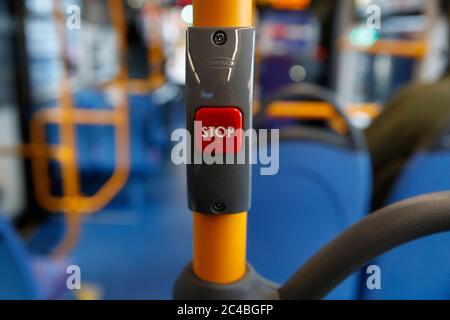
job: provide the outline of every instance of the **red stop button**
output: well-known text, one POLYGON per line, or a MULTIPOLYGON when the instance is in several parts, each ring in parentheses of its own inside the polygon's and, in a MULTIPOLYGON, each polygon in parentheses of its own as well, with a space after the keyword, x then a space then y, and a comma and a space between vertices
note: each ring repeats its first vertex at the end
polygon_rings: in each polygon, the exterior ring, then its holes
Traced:
POLYGON ((195 139, 197 149, 203 152, 210 146, 207 150, 217 154, 232 153, 238 153, 242 149, 243 131, 243 116, 241 111, 235 107, 202 107, 196 112, 195 119, 195 139))

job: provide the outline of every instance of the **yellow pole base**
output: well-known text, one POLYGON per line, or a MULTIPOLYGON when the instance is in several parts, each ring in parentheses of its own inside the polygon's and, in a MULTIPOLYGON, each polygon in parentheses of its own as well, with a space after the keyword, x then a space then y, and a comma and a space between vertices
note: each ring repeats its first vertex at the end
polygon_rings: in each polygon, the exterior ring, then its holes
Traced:
POLYGON ((246 272, 246 241, 247 219, 247 213, 243 213, 217 216, 195 213, 193 220, 194 226, 193 269, 194 273, 201 279, 208 282, 219 284, 227 284, 235 282, 243 278, 246 272))

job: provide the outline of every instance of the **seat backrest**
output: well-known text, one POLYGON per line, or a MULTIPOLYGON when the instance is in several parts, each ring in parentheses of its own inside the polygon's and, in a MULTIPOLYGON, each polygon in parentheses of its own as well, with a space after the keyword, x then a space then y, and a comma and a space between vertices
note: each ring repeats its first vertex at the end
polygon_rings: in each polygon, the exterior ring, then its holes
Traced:
MULTIPOLYGON (((132 176, 149 175, 158 170, 161 156, 161 151, 166 139, 163 129, 163 122, 161 110, 150 94, 132 94, 128 95, 129 109, 130 137, 130 152, 131 160, 130 167, 132 176)), ((115 128, 111 125, 77 125, 78 164, 82 174, 105 177, 111 175, 115 167, 115 128)), ((111 110, 113 106, 104 92, 94 89, 85 89, 73 94, 74 104, 77 108, 92 110, 111 110)), ((47 132, 49 142, 59 141, 59 132, 51 127, 47 132)), ((44 105, 46 106, 55 106, 57 102, 44 105)))
POLYGON ((38 286, 34 279, 31 268, 31 264, 29 260, 24 247, 17 235, 8 222, 0 213, 0 300, 22 300, 37 299, 41 298, 39 293, 38 286))
MULTIPOLYGON (((283 283, 318 250, 344 230, 368 213, 371 193, 371 173, 370 158, 364 143, 359 143, 361 138, 355 139, 344 137, 321 128, 311 128, 299 126, 295 128, 282 128, 280 132, 279 165, 279 173, 273 176, 261 176, 260 171, 261 165, 255 165, 253 175, 253 194, 252 209, 249 216, 249 260, 264 276, 275 282, 283 283)), ((337 299, 358 299, 360 276, 355 274, 332 293, 328 298, 337 299)))
MULTIPOLYGON (((383 283, 381 291, 365 291, 363 296, 367 299, 450 299, 450 234, 446 233, 422 239, 403 246, 378 258, 375 263, 381 267, 383 283)), ((448 135, 449 129, 437 139, 437 140, 417 153, 406 166, 395 185, 387 204, 393 203, 419 195, 450 190, 450 152, 448 135)))
MULTIPOLYGON (((150 94, 132 94, 128 95, 129 111, 129 123, 130 135, 129 139, 130 149, 130 172, 132 177, 153 173, 157 165, 158 158, 153 159, 152 155, 160 150, 161 138, 161 120, 157 107, 153 102, 150 94)), ((116 131, 114 127, 110 125, 107 126, 91 125, 82 127, 78 130, 80 155, 80 168, 83 173, 94 175, 110 176, 114 170, 115 166, 115 139, 116 131)), ((104 94, 100 92, 94 92, 94 95, 87 92, 79 92, 75 96, 79 106, 91 109, 110 109, 112 106, 107 100, 104 94), (102 97, 103 101, 96 97, 102 97)))

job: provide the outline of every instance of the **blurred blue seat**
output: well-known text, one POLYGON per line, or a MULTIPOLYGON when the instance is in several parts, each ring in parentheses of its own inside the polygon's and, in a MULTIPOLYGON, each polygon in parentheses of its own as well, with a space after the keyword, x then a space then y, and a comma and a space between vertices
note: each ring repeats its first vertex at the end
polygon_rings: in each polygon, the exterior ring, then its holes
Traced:
MULTIPOLYGON (((163 128, 163 121, 159 107, 153 100, 151 94, 144 95, 130 94, 129 99, 130 133, 131 157, 131 168, 132 174, 137 175, 148 173, 153 173, 158 166, 160 159, 160 150, 167 143, 163 128)), ((112 126, 96 125, 79 125, 77 131, 80 172, 88 174, 92 172, 93 174, 110 173, 114 168, 114 137, 115 133, 112 126)), ((77 108, 97 110, 111 109, 112 105, 107 99, 104 93, 97 90, 86 90, 77 92, 74 96, 74 104, 77 108)), ((59 141, 59 133, 53 125, 47 129, 47 138, 49 142, 56 143, 59 141)), ((35 106, 35 110, 45 107, 56 107, 56 101, 35 106)))
MULTIPOLYGON (((260 171, 261 165, 254 165, 252 189, 253 194, 252 209, 249 216, 249 260, 261 274, 273 281, 283 283, 316 252, 351 225, 366 215, 369 209, 371 193, 371 161, 361 132, 348 124, 349 132, 345 135, 339 135, 327 128, 288 122, 280 124, 279 174, 271 176, 261 176, 260 171)), ((335 299, 358 299, 360 291, 360 274, 356 273, 333 292, 328 298, 335 299)), ((292 88, 281 94, 277 94, 273 101, 281 100, 280 97, 301 98, 310 94, 316 99, 321 97, 322 91, 315 87, 301 86, 297 88, 292 88)), ((325 91, 325 101, 333 102, 325 91)))
MULTIPOLYGON (((158 166, 160 159, 160 150, 164 142, 164 137, 162 131, 162 121, 158 106, 153 103, 151 95, 138 95, 134 94, 129 96, 129 102, 131 162, 131 176, 137 176, 153 173, 158 166)), ((115 162, 115 147, 114 140, 115 132, 113 127, 109 126, 81 126, 78 131, 78 135, 80 155, 79 163, 82 173, 91 174, 109 174, 114 170, 115 162)), ((107 109, 112 107, 101 92, 93 90, 86 90, 80 92, 75 95, 75 106, 88 109, 107 109)))
POLYGON ((0 213, 0 300, 20 300, 41 299, 42 295, 35 280, 32 270, 32 264, 30 259, 23 244, 7 220, 0 213))
POLYGON ((50 299, 58 299, 67 294, 66 279, 67 260, 55 260, 50 257, 38 256, 30 256, 24 244, 8 221, 0 212, 0 300, 27 300, 50 299))
MULTIPOLYGON (((381 267, 382 279, 382 290, 371 291, 367 290, 363 293, 366 299, 408 299, 413 300, 431 299, 446 300, 450 299, 450 233, 444 233, 412 242, 394 250, 378 258, 375 263, 381 267)), ((429 193, 450 190, 450 149, 439 147, 433 147, 414 156, 405 168, 398 180, 390 196, 388 204, 394 203, 412 197, 429 193)))
MULTIPOLYGON (((149 94, 129 94, 130 150, 130 178, 126 188, 115 200, 120 203, 126 202, 141 205, 145 198, 144 193, 145 189, 143 185, 146 179, 160 169, 162 158, 162 149, 168 144, 164 129, 161 108, 153 101, 153 97, 149 94)), ((116 132, 113 126, 101 125, 77 125, 77 132, 78 163, 82 179, 82 187, 85 194, 94 194, 114 171, 115 167, 116 152, 115 139, 116 132)), ((110 110, 113 106, 102 91, 91 89, 85 89, 74 94, 74 105, 78 108, 94 110, 110 110)), ((50 143, 57 143, 59 139, 59 133, 56 126, 48 126, 47 131, 47 138, 50 143)), ((59 168, 53 164, 53 173, 58 181, 61 178, 59 168)), ((44 107, 56 107, 56 102, 44 104, 35 107, 38 109, 44 107)))
MULTIPOLYGON (((261 176, 259 170, 261 166, 255 166, 253 177, 253 206, 249 219, 249 254, 251 263, 265 276, 276 282, 283 283, 319 249, 351 225, 367 214, 370 200, 370 160, 366 151, 358 150, 348 150, 332 145, 310 141, 282 141, 280 145, 280 172, 274 176, 261 176)), ((330 298, 337 299, 358 299, 359 275, 355 275, 333 292, 330 298)))

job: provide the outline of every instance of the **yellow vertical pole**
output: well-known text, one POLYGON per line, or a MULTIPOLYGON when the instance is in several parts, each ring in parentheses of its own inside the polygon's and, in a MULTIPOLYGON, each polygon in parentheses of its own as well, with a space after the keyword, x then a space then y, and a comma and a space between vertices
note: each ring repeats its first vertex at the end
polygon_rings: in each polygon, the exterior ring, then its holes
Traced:
MULTIPOLYGON (((80 200, 82 197, 80 189, 80 178, 77 159, 75 109, 73 102, 69 73, 69 68, 67 56, 66 29, 62 26, 64 19, 59 0, 54 0, 55 16, 58 26, 58 32, 60 43, 60 49, 64 64, 61 88, 60 106, 63 119, 60 126, 61 138, 61 142, 63 146, 63 159, 62 163, 63 179, 63 190, 65 195, 66 203, 64 203, 67 229, 64 239, 54 251, 52 256, 59 257, 64 257, 72 250, 78 241, 81 232, 82 212, 80 209, 80 200)), ((127 42, 126 31, 125 7, 122 1, 114 0, 108 0, 108 7, 110 11, 111 23, 115 28, 119 38, 120 66, 117 78, 117 83, 120 88, 122 94, 120 103, 116 111, 120 119, 120 123, 116 124, 117 128, 116 141, 116 145, 128 146, 129 134, 128 107, 127 94, 126 92, 128 84, 128 71, 126 61, 127 42)), ((128 171, 129 164, 128 149, 116 150, 119 152, 116 156, 121 159, 120 163, 123 167, 118 169, 128 171)), ((121 176, 126 179, 127 174, 121 176)))
POLYGON ((253 0, 193 0, 194 12, 194 26, 201 27, 248 27, 253 25, 253 0))
MULTIPOLYGON (((247 212, 233 214, 211 215, 199 213, 194 213, 193 220, 194 227, 193 264, 193 270, 197 277, 205 281, 218 284, 228 284, 240 280, 246 273, 247 212)), ((194 27, 248 27, 253 25, 253 0, 194 0, 194 27)))
POLYGON ((54 13, 57 26, 58 36, 61 56, 63 61, 62 76, 60 90, 59 104, 61 109, 62 119, 60 127, 60 131, 63 156, 62 166, 63 184, 63 190, 68 200, 66 207, 71 208, 69 211, 76 207, 76 202, 79 195, 80 187, 79 174, 77 164, 76 131, 76 127, 74 119, 74 109, 70 78, 68 69, 70 69, 67 53, 66 30, 64 27, 64 16, 60 1, 54 1, 54 13))
POLYGON ((59 128, 59 132, 61 137, 62 153, 62 159, 61 163, 62 171, 62 186, 65 202, 66 232, 63 239, 59 245, 54 249, 53 256, 58 258, 66 256, 74 247, 78 240, 80 235, 81 221, 80 213, 77 207, 77 200, 80 195, 80 180, 77 162, 77 157, 76 126, 74 120, 74 112, 69 71, 69 63, 67 56, 66 29, 63 27, 64 23, 64 17, 60 2, 54 0, 54 15, 57 27, 60 50, 63 62, 62 77, 61 81, 59 103, 62 119, 59 128))

